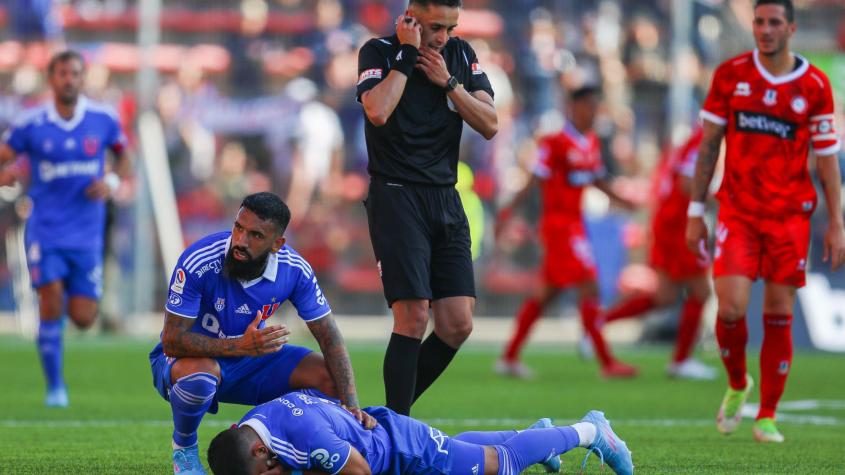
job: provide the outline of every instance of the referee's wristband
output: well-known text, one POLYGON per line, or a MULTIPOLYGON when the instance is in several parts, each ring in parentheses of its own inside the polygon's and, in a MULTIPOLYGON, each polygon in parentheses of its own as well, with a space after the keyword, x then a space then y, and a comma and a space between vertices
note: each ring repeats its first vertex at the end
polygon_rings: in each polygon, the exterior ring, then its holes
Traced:
POLYGON ((419 54, 419 50, 412 45, 406 44, 401 44, 400 51, 397 55, 397 59, 391 70, 395 70, 405 75, 410 78, 414 68, 416 65, 419 54))
POLYGON ((704 216, 706 210, 706 206, 704 202, 691 201, 689 204, 687 211, 687 217, 691 217, 695 218, 704 216))
POLYGON ((103 181, 108 187, 111 193, 115 193, 119 187, 121 181, 119 176, 115 172, 111 172, 104 175, 103 181))

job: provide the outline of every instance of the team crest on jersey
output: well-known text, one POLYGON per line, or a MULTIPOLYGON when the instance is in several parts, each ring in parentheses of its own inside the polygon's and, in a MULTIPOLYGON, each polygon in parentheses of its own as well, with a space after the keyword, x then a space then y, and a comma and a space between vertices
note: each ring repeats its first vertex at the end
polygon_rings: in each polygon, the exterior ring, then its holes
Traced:
POLYGON ((182 268, 177 268, 173 284, 171 286, 171 291, 172 291, 178 294, 182 294, 186 280, 186 274, 182 268))
POLYGON ((764 94, 763 103, 768 106, 772 106, 776 105, 777 101, 777 91, 773 89, 767 89, 764 94))
POLYGON ((100 142, 98 138, 94 136, 88 136, 83 139, 83 150, 85 154, 92 157, 96 155, 99 148, 100 142))
POLYGON ((215 308, 218 312, 222 312, 225 307, 225 298, 219 297, 216 302, 215 304, 215 308))
POLYGON ((173 305, 174 306, 180 306, 182 303, 182 299, 178 294, 172 293, 171 293, 168 299, 169 304, 173 305))
POLYGON ((277 303, 273 303, 275 304, 267 304, 262 306, 262 310, 261 310, 263 318, 264 319, 266 319, 272 316, 279 306, 281 304, 277 303))
POLYGON ((736 96, 750 96, 751 92, 750 85, 748 82, 738 82, 735 89, 734 94, 736 96))
POLYGON ((807 103, 806 99, 800 96, 792 98, 791 105, 792 110, 799 115, 805 111, 807 107, 807 103))

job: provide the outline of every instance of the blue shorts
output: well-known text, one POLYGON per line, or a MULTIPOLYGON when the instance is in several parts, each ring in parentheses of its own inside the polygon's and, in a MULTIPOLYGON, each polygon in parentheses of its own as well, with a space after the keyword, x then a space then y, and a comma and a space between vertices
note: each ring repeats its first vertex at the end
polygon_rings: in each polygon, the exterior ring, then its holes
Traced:
POLYGON ((483 473, 484 463, 484 450, 482 446, 455 440, 439 430, 412 418, 400 415, 385 407, 365 407, 366 412, 373 416, 387 432, 393 447, 389 473, 393 475, 416 475, 439 474, 468 475, 475 473, 483 473))
POLYGON ((37 243, 27 244, 27 262, 32 285, 36 289, 56 281, 62 281, 66 292, 68 296, 83 296, 98 300, 102 294, 102 274, 103 252, 100 248, 96 250, 76 249, 41 249, 37 243))
MULTIPOLYGON (((285 345, 280 351, 271 354, 255 357, 237 357, 215 358, 221 369, 221 382, 208 413, 217 413, 218 402, 232 403, 255 406, 269 401, 293 390, 289 384, 290 376, 303 358, 313 351, 309 349, 292 345, 285 345)), ((153 378, 153 384, 164 399, 168 400, 171 387, 171 369, 177 358, 165 356, 159 343, 149 355, 153 378)))

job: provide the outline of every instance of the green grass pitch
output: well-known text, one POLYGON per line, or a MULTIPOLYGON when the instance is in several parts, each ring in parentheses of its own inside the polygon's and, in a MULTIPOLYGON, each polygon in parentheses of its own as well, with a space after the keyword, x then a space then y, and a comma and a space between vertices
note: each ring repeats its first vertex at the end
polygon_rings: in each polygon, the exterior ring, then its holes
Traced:
MULTIPOLYGON (((844 474, 845 468, 845 357, 812 353, 797 353, 784 401, 813 400, 823 404, 786 410, 779 426, 788 440, 782 445, 762 445, 752 441, 750 420, 745 420, 736 434, 726 438, 717 433, 713 420, 726 384, 723 376, 718 382, 670 381, 663 372, 669 349, 647 349, 621 354, 625 359, 639 365, 643 374, 636 380, 606 382, 598 377, 594 362, 581 362, 571 349, 529 348, 525 361, 539 371, 540 378, 526 383, 498 378, 490 370, 498 348, 471 345, 461 351, 449 370, 415 406, 414 415, 453 435, 464 430, 499 429, 526 426, 541 416, 551 417, 559 424, 569 424, 594 407, 605 411, 617 431, 633 450, 637 474, 844 474)), ((66 343, 66 372, 72 406, 64 410, 48 409, 42 406, 43 384, 33 344, 7 336, 0 341, 0 474, 38 473, 77 474, 101 473, 170 474, 170 409, 152 387, 147 355, 152 341, 71 336, 66 343)), ((350 345, 362 404, 382 404, 381 365, 384 345, 350 345)), ((207 416, 200 429, 201 450, 205 450, 213 434, 239 419, 247 407, 222 404, 220 414, 207 416)), ((564 473, 577 473, 584 451, 577 449, 564 456, 564 473)), ((585 473, 601 473, 597 460, 592 456, 585 473)), ((756 376, 756 358, 749 359, 749 367, 756 376)), ((528 473, 541 473, 541 467, 535 465, 528 473)), ((719 364, 712 356, 709 363, 719 364)))

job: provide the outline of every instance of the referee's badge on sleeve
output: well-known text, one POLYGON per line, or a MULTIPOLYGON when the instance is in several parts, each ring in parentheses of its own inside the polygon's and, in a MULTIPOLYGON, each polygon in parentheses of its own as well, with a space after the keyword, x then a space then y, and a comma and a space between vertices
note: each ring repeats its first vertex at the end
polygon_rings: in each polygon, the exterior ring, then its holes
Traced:
POLYGON ((357 84, 359 85, 365 81, 369 79, 382 79, 382 69, 374 68, 376 69, 369 69, 364 71, 360 74, 359 79, 357 84))

